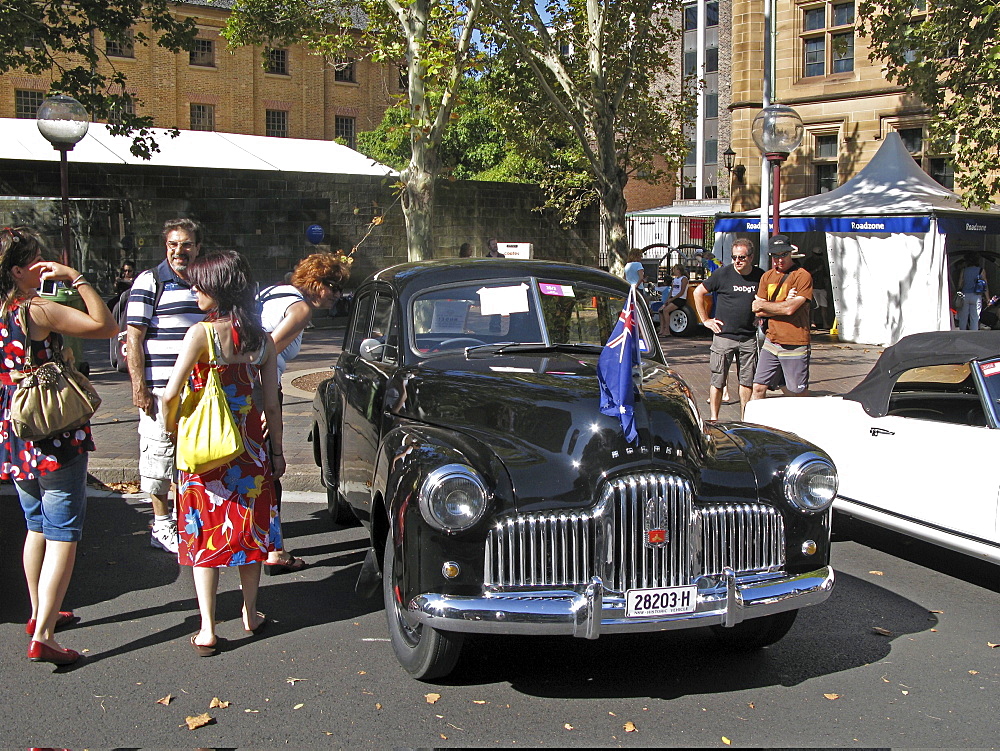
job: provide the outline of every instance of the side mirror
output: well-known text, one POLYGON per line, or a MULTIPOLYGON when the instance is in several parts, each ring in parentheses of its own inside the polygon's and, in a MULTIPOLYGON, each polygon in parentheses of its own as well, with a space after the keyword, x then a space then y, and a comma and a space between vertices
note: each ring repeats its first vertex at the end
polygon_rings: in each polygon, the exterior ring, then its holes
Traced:
POLYGON ((359 350, 360 356, 364 359, 370 361, 381 361, 384 350, 387 345, 373 338, 362 340, 359 350))

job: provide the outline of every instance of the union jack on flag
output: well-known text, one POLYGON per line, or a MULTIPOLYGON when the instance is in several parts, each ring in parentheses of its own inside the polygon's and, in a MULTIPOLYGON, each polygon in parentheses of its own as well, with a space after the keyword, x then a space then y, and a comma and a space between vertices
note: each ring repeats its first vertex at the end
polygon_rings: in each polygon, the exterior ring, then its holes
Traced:
POLYGON ((635 389, 632 378, 633 366, 641 364, 638 336, 638 321, 635 302, 636 288, 632 285, 617 323, 599 358, 597 369, 600 388, 600 410, 603 414, 619 417, 626 440, 630 443, 637 439, 633 410, 635 389))

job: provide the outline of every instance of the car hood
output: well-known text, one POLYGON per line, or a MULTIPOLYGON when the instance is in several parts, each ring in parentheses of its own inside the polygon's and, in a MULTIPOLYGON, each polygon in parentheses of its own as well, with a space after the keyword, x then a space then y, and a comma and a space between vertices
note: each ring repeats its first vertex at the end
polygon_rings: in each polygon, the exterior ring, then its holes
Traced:
POLYGON ((737 445, 721 430, 705 430, 690 390, 671 368, 648 360, 643 363, 643 394, 634 407, 638 440, 630 445, 626 441, 618 418, 604 415, 599 410, 597 355, 539 354, 484 358, 440 357, 399 372, 394 388, 404 391, 395 411, 398 416, 460 432, 479 441, 496 454, 510 475, 518 509, 591 506, 603 479, 618 473, 654 470, 678 473, 695 482, 700 496, 721 494, 757 497, 752 473, 737 445))

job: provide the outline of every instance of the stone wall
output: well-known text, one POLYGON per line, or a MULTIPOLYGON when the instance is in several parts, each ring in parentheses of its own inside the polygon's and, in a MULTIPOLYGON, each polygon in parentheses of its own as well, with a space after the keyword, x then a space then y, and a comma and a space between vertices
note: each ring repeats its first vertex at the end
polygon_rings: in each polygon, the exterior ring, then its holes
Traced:
MULTIPOLYGON (((394 186, 395 178, 284 172, 80 164, 69 165, 74 222, 85 230, 73 259, 90 272, 110 277, 125 257, 135 260, 142 269, 156 264, 164 256, 160 230, 165 219, 181 216, 193 217, 205 226, 205 248, 236 248, 248 254, 260 282, 276 282, 302 258, 315 250, 348 250, 361 242, 352 276, 357 282, 376 270, 407 260, 405 226, 394 186), (327 237, 316 247, 306 239, 305 229, 314 223, 323 227, 327 237), (382 222, 372 228, 371 221, 381 215, 382 222), (100 243, 90 236, 95 233, 102 235, 100 243)), ((456 257, 461 242, 471 242, 478 256, 483 254, 489 236, 505 242, 534 242, 536 257, 595 265, 600 232, 596 208, 584 214, 572 228, 562 228, 551 214, 534 210, 541 204, 541 192, 533 185, 444 180, 438 186, 435 257, 456 257)), ((2 199, 11 217, 57 217, 50 201, 59 194, 58 163, 0 160, 0 193, 18 198, 2 199)), ((58 243, 58 226, 46 232, 58 243)))

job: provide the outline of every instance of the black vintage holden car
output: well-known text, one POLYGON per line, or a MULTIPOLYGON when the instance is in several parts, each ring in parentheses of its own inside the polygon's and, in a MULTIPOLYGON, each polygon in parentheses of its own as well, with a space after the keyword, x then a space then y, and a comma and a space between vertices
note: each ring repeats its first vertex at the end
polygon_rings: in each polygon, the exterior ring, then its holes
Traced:
POLYGON ((629 288, 623 280, 592 268, 544 261, 472 259, 406 264, 380 271, 359 287, 340 359, 316 393, 312 439, 334 518, 353 513, 370 532, 371 546, 358 583, 359 591, 382 591, 392 646, 403 668, 421 680, 444 676, 455 666, 465 633, 558 634, 594 639, 602 634, 709 626, 731 648, 757 649, 779 640, 791 626, 799 608, 824 601, 831 594, 830 508, 837 486, 836 470, 826 453, 788 433, 737 423, 703 423, 690 390, 664 359, 645 303, 638 310, 641 365, 634 368, 636 442, 627 443, 619 419, 600 412, 597 360, 622 311, 629 288))

